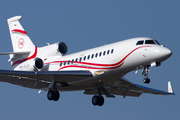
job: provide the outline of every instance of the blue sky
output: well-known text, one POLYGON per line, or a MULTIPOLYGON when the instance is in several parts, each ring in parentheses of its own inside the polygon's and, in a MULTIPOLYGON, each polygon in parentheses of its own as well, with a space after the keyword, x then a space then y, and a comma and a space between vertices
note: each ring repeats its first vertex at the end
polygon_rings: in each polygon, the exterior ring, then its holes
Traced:
MULTIPOLYGON (((171 80, 176 96, 163 96, 146 94, 142 94, 139 98, 127 97, 124 100, 122 96, 116 96, 116 98, 105 98, 105 104, 101 107, 96 107, 91 104, 92 95, 84 95, 83 91, 71 92, 61 92, 61 99, 57 102, 48 101, 46 96, 47 92, 43 91, 38 95, 38 90, 34 90, 13 85, 6 83, 0 83, 0 119, 17 119, 21 120, 42 119, 72 119, 74 120, 85 119, 89 120, 94 119, 117 119, 128 120, 133 119, 137 120, 142 119, 151 120, 168 119, 180 119, 180 106, 179 102, 180 98, 179 62, 180 28, 180 1, 158 0, 149 1, 139 0, 128 0, 124 1, 116 0, 108 1, 110 0, 68 0, 64 1, 60 0, 42 1, 33 0, 29 1, 19 0, 5 0, 0 2, 0 35, 1 37, 0 52, 7 52, 12 51, 12 47, 8 28, 6 20, 11 17, 22 14, 23 18, 20 22, 36 46, 44 46, 48 43, 65 42, 68 47, 68 54, 95 47, 135 37, 150 37, 158 40, 162 44, 169 48, 173 51, 173 55, 159 67, 151 67, 149 75, 151 82, 149 85, 145 85, 142 81, 144 77, 141 74, 142 69, 135 75, 133 71, 125 76, 125 77, 132 82, 149 87, 167 91, 167 82, 171 80)), ((7 56, 0 56, 1 62, 0 69, 11 69, 10 65, 7 61, 9 57, 7 56)))

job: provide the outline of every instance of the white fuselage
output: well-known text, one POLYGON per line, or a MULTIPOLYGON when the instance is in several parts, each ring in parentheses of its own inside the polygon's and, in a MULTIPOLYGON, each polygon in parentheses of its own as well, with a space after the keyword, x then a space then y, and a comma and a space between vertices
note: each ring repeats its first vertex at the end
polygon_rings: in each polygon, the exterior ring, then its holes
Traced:
MULTIPOLYGON (((155 41, 151 38, 141 37, 137 38, 134 38, 114 43, 95 48, 64 56, 56 55, 51 56, 47 55, 48 53, 47 47, 37 48, 31 56, 36 56, 36 58, 40 58, 44 60, 44 64, 46 69, 42 69, 42 71, 67 71, 86 70, 90 71, 95 78, 93 79, 91 78, 89 81, 94 80, 92 81, 98 81, 98 77, 95 76, 101 76, 101 80, 105 83, 111 82, 116 79, 123 76, 129 72, 135 70, 140 69, 146 65, 150 65, 157 62, 159 63, 165 60, 171 56, 172 52, 167 48, 161 45, 157 44, 150 44, 152 43, 145 44, 145 40, 150 40, 155 41), (138 40, 139 41, 144 41, 143 45, 142 43, 137 45, 138 40), (108 79, 108 76, 110 76, 111 79, 108 79)), ((27 68, 21 66, 28 66, 29 62, 23 62, 15 67, 15 70, 30 70, 27 68)), ((70 80, 67 82, 75 82, 74 80, 70 80)))
MULTIPOLYGON (((142 66, 149 65, 154 62, 161 62, 168 58, 171 53, 169 49, 157 44, 148 44, 136 45, 137 41, 142 40, 153 40, 150 38, 141 37, 139 38, 134 38, 123 41, 118 42, 111 44, 87 50, 72 54, 64 56, 56 56, 47 58, 47 60, 43 62, 47 65, 48 64, 50 65, 48 70, 50 71, 71 70, 90 70, 94 76, 96 71, 107 71, 116 70, 131 71, 133 70, 142 68, 142 66)), ((43 58, 40 55, 36 57, 38 57, 43 58)))

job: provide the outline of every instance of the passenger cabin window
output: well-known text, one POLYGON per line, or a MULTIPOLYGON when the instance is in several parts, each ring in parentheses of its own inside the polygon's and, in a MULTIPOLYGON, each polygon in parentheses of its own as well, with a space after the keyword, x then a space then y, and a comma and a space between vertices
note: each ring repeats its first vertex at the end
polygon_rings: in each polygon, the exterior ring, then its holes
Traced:
POLYGON ((144 41, 142 40, 140 41, 139 41, 135 44, 138 45, 143 45, 144 41))
POLYGON ((114 50, 113 48, 111 51, 111 54, 113 54, 114 50))
POLYGON ((105 50, 103 53, 103 57, 106 53, 106 52, 105 50))
POLYGON ((84 56, 84 62, 86 60, 86 56, 84 56))
POLYGON ((91 57, 93 60, 94 55, 93 53, 91 57))
POLYGON ((108 49, 107 54, 108 56, 110 51, 108 49))
POLYGON ((78 62, 78 58, 76 58, 75 62, 77 63, 78 62))
POLYGON ((99 56, 98 55, 98 53, 96 53, 95 57, 99 56))
POLYGON ((102 52, 100 52, 99 55, 100 58, 102 53, 102 52))
POLYGON ((82 57, 80 57, 79 62, 83 61, 82 60, 82 57))
POLYGON ((72 59, 71 63, 73 64, 74 63, 74 59, 72 59))
POLYGON ((90 59, 90 55, 88 55, 87 59, 89 60, 90 59))

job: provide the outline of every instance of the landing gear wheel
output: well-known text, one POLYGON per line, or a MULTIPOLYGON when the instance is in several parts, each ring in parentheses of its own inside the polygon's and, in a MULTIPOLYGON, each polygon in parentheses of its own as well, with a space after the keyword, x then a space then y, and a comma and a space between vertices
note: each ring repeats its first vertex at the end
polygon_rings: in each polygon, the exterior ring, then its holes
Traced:
POLYGON ((144 78, 143 82, 149 84, 150 83, 150 79, 148 78, 144 78))
POLYGON ((47 94, 48 101, 49 100, 51 100, 58 101, 58 100, 60 96, 59 92, 57 91, 50 90, 47 94))
POLYGON ((53 100, 54 92, 55 91, 50 90, 47 94, 47 96, 48 100, 53 100))
POLYGON ((92 103, 94 106, 99 105, 97 106, 102 106, 104 103, 104 97, 102 96, 95 96, 97 95, 93 96, 92 101, 92 103))
POLYGON ((92 103, 94 106, 98 105, 99 99, 99 97, 97 96, 93 96, 92 101, 92 103))
POLYGON ((54 93, 54 101, 58 101, 60 96, 59 92, 57 91, 55 92, 54 93))
POLYGON ((99 101, 98 105, 101 106, 104 104, 104 97, 102 96, 99 97, 99 101))

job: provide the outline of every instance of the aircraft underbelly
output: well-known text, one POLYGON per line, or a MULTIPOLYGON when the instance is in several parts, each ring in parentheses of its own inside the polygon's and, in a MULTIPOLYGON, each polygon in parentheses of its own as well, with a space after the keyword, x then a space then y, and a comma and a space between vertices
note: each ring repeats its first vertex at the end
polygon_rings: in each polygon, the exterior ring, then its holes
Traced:
POLYGON ((79 90, 83 90, 88 88, 89 89, 100 87, 103 87, 112 82, 124 76, 126 73, 121 71, 121 73, 118 69, 113 71, 112 71, 104 73, 104 74, 97 76, 92 77, 77 81, 69 82, 68 83, 69 86, 61 87, 58 88, 59 91, 64 91, 79 90))

